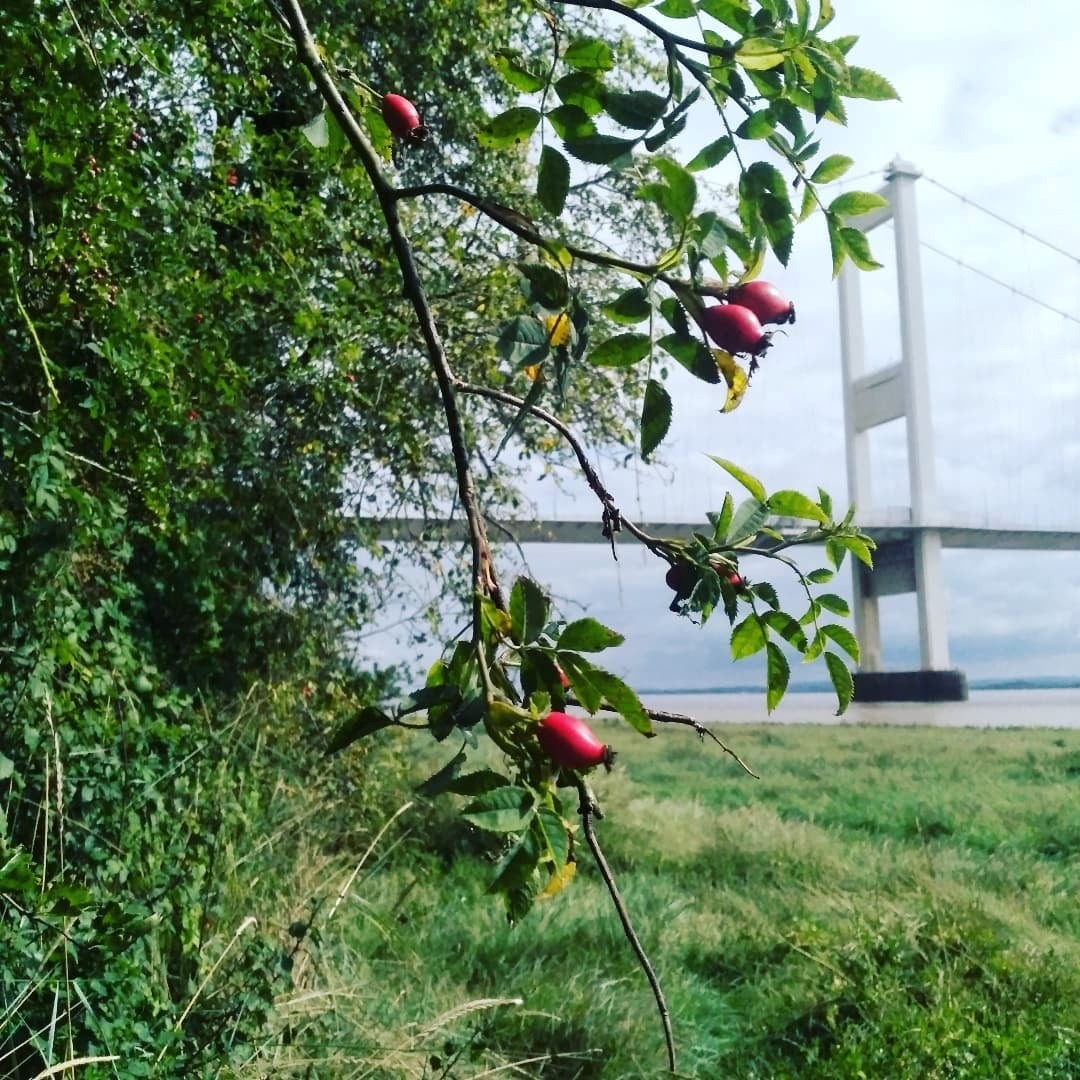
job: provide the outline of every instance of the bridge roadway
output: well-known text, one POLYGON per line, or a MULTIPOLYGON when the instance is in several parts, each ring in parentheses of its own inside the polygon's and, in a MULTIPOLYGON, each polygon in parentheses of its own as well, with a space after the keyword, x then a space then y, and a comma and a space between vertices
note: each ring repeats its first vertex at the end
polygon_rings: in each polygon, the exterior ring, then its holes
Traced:
MULTIPOLYGON (((858 523, 862 531, 873 539, 880 548, 907 547, 919 532, 937 531, 945 548, 1007 550, 1080 550, 1080 531, 1048 529, 1033 526, 1013 525, 998 527, 954 521, 931 526, 916 526, 897 515, 886 515, 858 523)), ((598 517, 592 520, 507 520, 489 524, 489 536, 495 542, 502 540, 519 543, 607 543, 598 517)), ((380 541, 466 542, 467 534, 463 519, 434 520, 406 517, 373 519, 360 518, 358 524, 376 524, 380 541)), ((709 536, 713 528, 706 523, 634 521, 636 525, 652 536, 667 538, 688 538, 695 531, 709 536)), ((806 528, 806 523, 777 518, 771 524, 786 535, 793 535, 806 528)))

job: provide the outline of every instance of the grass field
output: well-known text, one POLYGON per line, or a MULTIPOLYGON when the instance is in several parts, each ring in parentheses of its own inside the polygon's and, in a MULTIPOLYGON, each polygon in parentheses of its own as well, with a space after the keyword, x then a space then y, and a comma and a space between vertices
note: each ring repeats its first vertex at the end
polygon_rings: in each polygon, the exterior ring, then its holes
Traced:
MULTIPOLYGON (((594 781, 606 817, 596 828, 643 942, 660 974, 671 1011, 681 1076, 705 1078, 1019 1078, 1080 1079, 1080 732, 831 727, 723 727, 721 735, 761 777, 752 780, 713 744, 679 728, 648 742, 613 724, 601 733, 621 750, 615 771, 594 781)), ((653 999, 626 943, 598 874, 582 848, 576 882, 512 928, 485 887, 494 852, 453 818, 450 801, 411 807, 394 822, 297 969, 298 990, 286 1004, 293 1045, 274 1054, 276 1075, 302 1075, 305 1052, 315 1075, 370 1078, 455 1077, 631 1078, 665 1076, 662 1032, 653 999)), ((341 874, 319 885, 331 900, 341 891, 341 874)))

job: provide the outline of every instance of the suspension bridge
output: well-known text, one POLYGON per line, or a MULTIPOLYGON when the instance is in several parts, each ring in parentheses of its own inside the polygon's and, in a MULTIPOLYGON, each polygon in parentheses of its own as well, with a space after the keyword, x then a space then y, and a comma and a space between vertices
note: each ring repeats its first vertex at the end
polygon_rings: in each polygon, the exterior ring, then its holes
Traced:
MULTIPOLYGON (((967 695, 967 678, 950 661, 942 550, 1080 551, 1080 530, 1066 522, 1038 525, 1039 512, 1024 503, 1026 463, 1019 445, 1010 448, 1010 439, 993 436, 983 419, 1012 409, 1027 428, 1048 424, 1047 409, 1056 401, 1065 413, 1056 420, 1076 432, 1076 378, 1061 384, 1067 398, 1055 397, 1054 368, 1040 397, 1031 391, 1039 386, 1029 364, 1010 372, 1011 359, 1004 362, 1004 399, 989 404, 972 389, 978 383, 978 368, 952 402, 952 412, 966 428, 971 450, 969 465, 998 487, 1012 483, 1011 511, 973 513, 969 504, 939 491, 931 407, 931 350, 928 336, 921 250, 929 250, 965 272, 986 279, 1062 320, 1080 324, 1080 318, 920 239, 915 188, 921 174, 912 164, 897 158, 886 169, 881 190, 887 205, 853 222, 868 233, 890 224, 894 237, 895 292, 890 301, 899 330, 898 355, 882 364, 880 334, 868 340, 864 324, 863 275, 846 265, 837 282, 845 462, 849 500, 858 507, 857 523, 877 544, 873 571, 856 562, 852 569, 853 617, 862 655, 856 678, 857 701, 963 700, 967 695), (880 600, 899 594, 914 594, 917 612, 920 666, 910 670, 885 669, 880 600), (901 464, 906 476, 906 506, 886 508, 874 497, 882 466, 875 470, 870 438, 875 429, 902 420, 905 446, 891 457, 894 473, 901 464)), ((607 543, 596 516, 577 521, 560 515, 500 522, 497 531, 519 543, 607 543)), ((463 539, 462 524, 399 518, 379 521, 383 539, 463 539)), ((634 519, 650 535, 676 538, 712 530, 705 523, 661 519, 645 520, 634 519)), ((928 183, 1079 265, 1079 258, 931 179, 928 183)), ((973 325, 963 353, 988 352, 1014 327, 1015 319, 997 330, 973 325)), ((1061 463, 1080 465, 1080 441, 1074 439, 1061 449, 1061 463)), ((1066 508, 1066 517, 1077 517, 1078 509, 1066 508)), ((781 531, 796 525, 778 520, 781 531)), ((952 346, 950 357, 963 355, 952 346)))

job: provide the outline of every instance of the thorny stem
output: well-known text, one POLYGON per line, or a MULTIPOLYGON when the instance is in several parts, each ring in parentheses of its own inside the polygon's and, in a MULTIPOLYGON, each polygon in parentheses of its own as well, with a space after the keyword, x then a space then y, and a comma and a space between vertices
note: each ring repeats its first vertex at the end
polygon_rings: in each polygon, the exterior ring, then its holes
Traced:
POLYGON ((603 506, 605 514, 605 525, 613 532, 624 529, 654 552, 665 545, 653 537, 622 516, 611 495, 604 486, 588 457, 580 441, 569 427, 555 415, 534 404, 527 404, 525 400, 508 392, 455 380, 455 388, 461 393, 488 398, 520 409, 524 407, 533 415, 557 431, 572 448, 588 484, 603 506))
POLYGON ((575 776, 575 782, 579 795, 579 809, 584 837, 617 911, 625 935, 648 981, 654 996, 662 1024, 667 1052, 669 1073, 676 1073, 676 1053, 669 1012, 660 982, 634 929, 627 909, 618 890, 609 866, 593 830, 592 819, 598 815, 598 809, 583 779, 575 776))
POLYGON ((732 757, 737 764, 751 777, 755 779, 761 779, 741 758, 734 750, 729 747, 706 725, 695 718, 688 715, 658 710, 647 709, 646 711, 651 720, 658 723, 676 724, 691 727, 701 739, 710 738, 719 746, 722 751, 732 757))
POLYGON ((349 143, 360 159, 373 185, 402 274, 404 292, 412 304, 439 388, 453 455, 460 499, 466 516, 472 553, 473 629, 478 664, 487 697, 493 696, 493 688, 484 650, 480 645, 483 596, 491 596, 498 606, 504 606, 496 579, 484 522, 476 497, 463 423, 455 392, 455 379, 422 284, 411 247, 401 222, 398 210, 399 193, 386 179, 377 154, 364 131, 359 125, 320 56, 298 0, 283 0, 283 12, 301 60, 313 78, 328 108, 340 124, 349 143))

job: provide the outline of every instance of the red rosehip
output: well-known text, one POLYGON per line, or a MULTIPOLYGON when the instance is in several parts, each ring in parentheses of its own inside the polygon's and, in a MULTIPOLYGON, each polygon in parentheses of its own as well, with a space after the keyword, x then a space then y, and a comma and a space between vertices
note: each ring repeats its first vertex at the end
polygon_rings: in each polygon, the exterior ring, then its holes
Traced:
POLYGON ((423 125, 417 110, 410 100, 400 95, 391 93, 384 96, 381 109, 382 116, 392 134, 409 142, 420 143, 427 138, 427 130, 423 125))
POLYGON ((772 323, 781 324, 795 322, 795 311, 794 304, 786 298, 776 286, 762 279, 756 279, 737 286, 728 292, 727 299, 729 303, 745 307, 755 314, 762 324, 772 323))
POLYGON ((748 308, 735 304, 718 304, 706 308, 701 315, 702 324, 716 345, 730 353, 747 353, 755 357, 763 353, 769 348, 771 335, 765 332, 757 316, 748 308))
POLYGON ((556 764, 570 769, 588 769, 601 764, 610 769, 615 756, 614 750, 600 741, 582 719, 563 712, 551 712, 540 721, 538 739, 543 749, 556 764))

